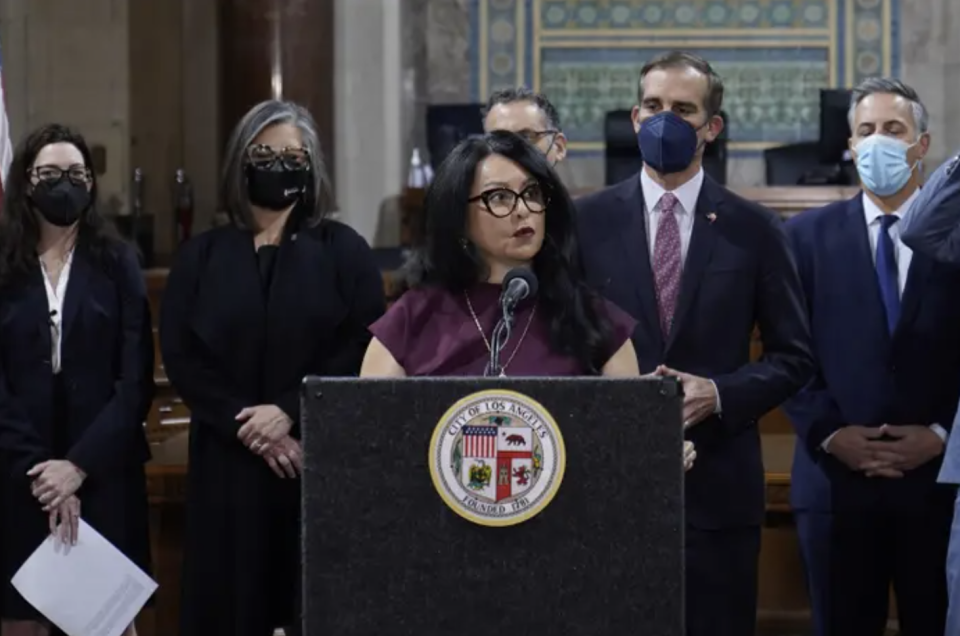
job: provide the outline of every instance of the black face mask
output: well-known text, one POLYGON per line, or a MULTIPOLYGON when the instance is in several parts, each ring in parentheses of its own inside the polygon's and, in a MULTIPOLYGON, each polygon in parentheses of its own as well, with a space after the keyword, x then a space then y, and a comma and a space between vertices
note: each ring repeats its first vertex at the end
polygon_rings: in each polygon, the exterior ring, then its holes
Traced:
POLYGON ((248 165, 246 169, 248 196, 250 203, 255 206, 271 211, 278 212, 285 210, 298 201, 304 194, 308 183, 309 171, 304 169, 290 170, 283 166, 261 167, 248 165))
POLYGON ((90 206, 91 197, 86 185, 74 183, 64 176, 59 181, 40 181, 34 187, 30 197, 34 206, 45 220, 53 225, 60 227, 67 227, 77 222, 84 211, 90 206))

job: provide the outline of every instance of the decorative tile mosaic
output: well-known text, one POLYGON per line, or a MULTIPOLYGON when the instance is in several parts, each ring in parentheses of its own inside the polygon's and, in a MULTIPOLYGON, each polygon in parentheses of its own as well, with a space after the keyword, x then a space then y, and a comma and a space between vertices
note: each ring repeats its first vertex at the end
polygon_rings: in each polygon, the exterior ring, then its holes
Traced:
POLYGON ((851 86, 868 76, 899 73, 899 0, 471 0, 471 62, 474 97, 481 102, 492 89, 523 84, 545 92, 559 109, 573 151, 596 151, 602 149, 603 118, 606 111, 635 105, 637 75, 644 61, 659 53, 674 49, 691 50, 709 59, 726 84, 725 106, 732 149, 754 152, 773 145, 817 138, 820 88, 851 86))

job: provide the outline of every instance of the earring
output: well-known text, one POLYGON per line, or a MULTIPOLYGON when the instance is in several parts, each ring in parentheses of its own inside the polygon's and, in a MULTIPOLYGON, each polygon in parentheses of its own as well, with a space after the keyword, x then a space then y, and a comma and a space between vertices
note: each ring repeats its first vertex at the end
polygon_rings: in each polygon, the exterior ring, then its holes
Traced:
POLYGON ((468 243, 467 239, 463 238, 460 239, 460 245, 461 247, 465 252, 468 248, 468 243))

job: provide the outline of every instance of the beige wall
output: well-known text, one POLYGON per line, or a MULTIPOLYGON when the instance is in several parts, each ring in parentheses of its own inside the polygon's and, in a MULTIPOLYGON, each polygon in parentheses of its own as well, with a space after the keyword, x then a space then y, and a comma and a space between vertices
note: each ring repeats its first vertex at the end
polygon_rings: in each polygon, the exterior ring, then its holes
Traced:
MULTIPOLYGON (((145 210, 156 215, 157 251, 168 252, 172 244, 172 182, 175 169, 183 166, 194 183, 198 230, 208 226, 215 210, 218 159, 220 151, 217 99, 217 3, 211 0, 0 0, 0 39, 8 111, 14 140, 44 122, 57 121, 76 126, 92 143, 106 146, 107 172, 100 184, 108 211, 128 213, 132 170, 140 166, 146 176, 145 210)), ((401 70, 401 8, 394 0, 336 0, 337 30, 337 165, 351 168, 337 170, 337 191, 341 217, 370 239, 375 235, 381 202, 402 188, 409 142, 401 122, 411 114, 398 106, 405 85, 401 70)))
POLYGON ((129 162, 129 136, 130 132, 127 41, 128 6, 126 0, 86 0, 82 3, 65 0, 4 0, 0 5, 0 44, 3 56, 3 78, 12 136, 18 140, 27 130, 54 120, 76 127, 87 136, 91 145, 103 145, 107 151, 106 174, 100 178, 107 208, 116 210, 123 206, 129 162))
MULTIPOLYGON (((195 182, 199 226, 208 226, 214 208, 217 160, 216 119, 216 3, 189 0, 1 0, 0 5, 0 44, 2 48, 4 85, 12 137, 17 140, 36 126, 55 121, 77 127, 92 145, 102 145, 106 151, 106 172, 99 182, 107 211, 128 213, 132 168, 140 166, 147 176, 145 211, 169 216, 173 171, 184 166, 195 182)), ((160 251, 170 250, 173 233, 166 218, 156 230, 160 251)))

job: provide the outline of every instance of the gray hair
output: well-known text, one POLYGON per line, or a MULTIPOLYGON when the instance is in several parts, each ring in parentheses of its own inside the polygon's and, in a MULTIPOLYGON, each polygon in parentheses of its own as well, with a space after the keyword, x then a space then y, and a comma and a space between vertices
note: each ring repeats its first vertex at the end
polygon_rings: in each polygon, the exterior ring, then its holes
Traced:
POLYGON ((269 100, 257 104, 246 113, 232 131, 226 145, 224 161, 221 177, 221 202, 232 223, 240 228, 253 228, 254 224, 247 189, 245 170, 248 148, 262 131, 274 125, 289 124, 297 128, 301 135, 303 148, 307 151, 310 161, 311 177, 305 198, 306 210, 303 217, 309 226, 314 226, 321 222, 333 207, 331 193, 330 181, 318 136, 316 122, 306 108, 292 102, 269 100))
POLYGON ((854 126, 856 107, 868 96, 879 93, 885 93, 899 96, 910 102, 915 125, 920 134, 928 132, 929 122, 929 113, 921 101, 918 94, 915 90, 898 79, 885 77, 873 77, 865 80, 853 90, 848 115, 849 124, 852 131, 854 126))

